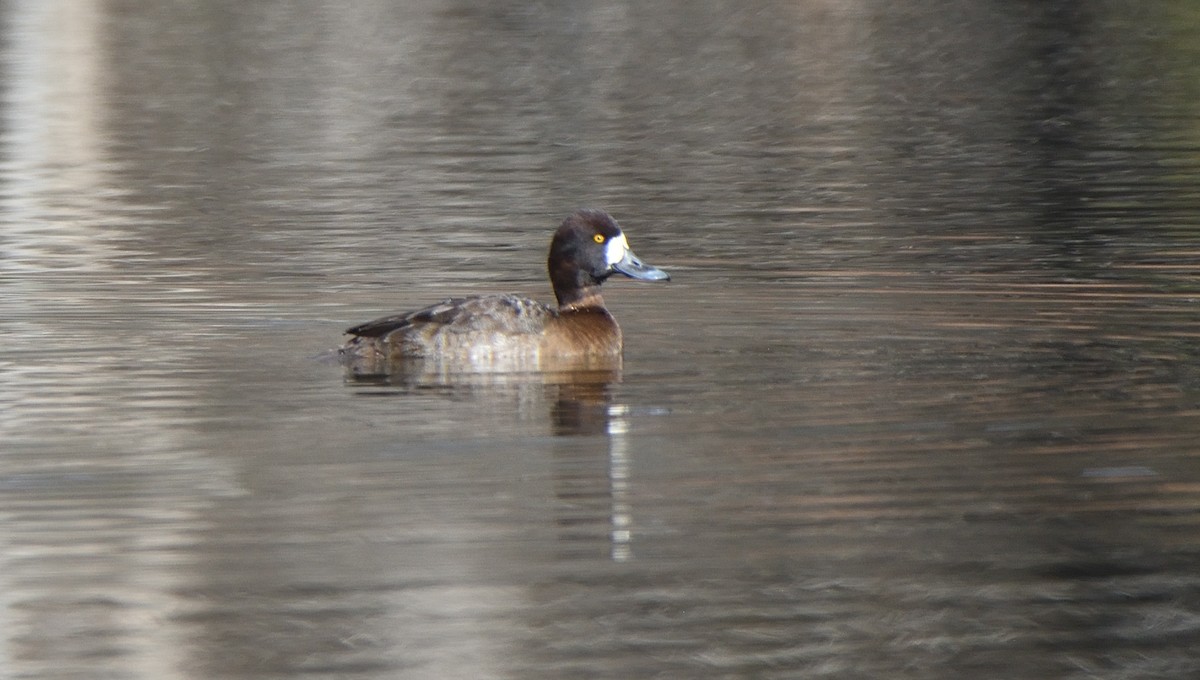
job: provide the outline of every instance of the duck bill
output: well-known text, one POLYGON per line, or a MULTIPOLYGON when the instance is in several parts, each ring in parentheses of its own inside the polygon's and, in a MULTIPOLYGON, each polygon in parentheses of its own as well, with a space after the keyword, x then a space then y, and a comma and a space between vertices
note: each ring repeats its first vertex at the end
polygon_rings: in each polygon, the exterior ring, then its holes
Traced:
POLYGON ((651 281, 657 281, 670 280, 669 273, 641 261, 632 251, 627 249, 622 259, 612 265, 613 270, 630 278, 651 281))

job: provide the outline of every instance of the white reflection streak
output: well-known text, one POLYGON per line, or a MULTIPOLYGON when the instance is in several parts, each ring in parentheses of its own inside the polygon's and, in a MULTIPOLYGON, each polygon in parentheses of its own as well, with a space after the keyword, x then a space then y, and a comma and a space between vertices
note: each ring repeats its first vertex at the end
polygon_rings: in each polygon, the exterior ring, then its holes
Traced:
POLYGON ((609 478, 611 498, 610 532, 611 560, 618 562, 628 561, 632 556, 632 514, 628 499, 629 490, 630 466, 627 437, 628 427, 628 407, 621 405, 609 406, 607 431, 609 446, 609 478))
POLYGON ((96 206, 104 202, 105 161, 101 141, 103 124, 102 64, 99 34, 101 14, 96 0, 24 0, 13 6, 4 29, 11 42, 4 59, 3 156, 0 167, 6 189, 0 201, 5 236, 0 242, 4 268, 20 272, 105 267, 114 249, 109 243, 115 234, 101 232, 96 206))
MULTIPOLYGON (((101 0, 17 0, 7 5, 2 30, 6 39, 0 61, 4 70, 0 130, 0 174, 5 189, 0 197, 0 270, 9 289, 0 298, 0 313, 7 319, 29 316, 19 309, 45 300, 49 289, 59 301, 80 292, 64 284, 60 272, 74 270, 103 271, 114 253, 112 229, 105 229, 94 207, 103 202, 107 163, 103 152, 104 106, 103 13, 101 0)), ((134 668, 138 678, 181 678, 173 651, 181 647, 161 624, 167 604, 162 594, 174 586, 169 571, 143 555, 111 561, 122 566, 119 573, 75 563, 58 563, 59 548, 28 537, 30 521, 13 522, 5 520, 0 536, 0 630, 0 666, 15 673, 76 663, 70 652, 93 641, 71 638, 70 631, 89 630, 100 625, 51 606, 47 612, 29 603, 93 601, 113 597, 127 604, 102 625, 127 646, 124 658, 107 663, 107 668, 134 668)), ((0 381, 6 399, 23 399, 21 378, 0 381)), ((34 341, 47 329, 32 328, 34 341)), ((20 348, 21 334, 8 349, 20 348)))

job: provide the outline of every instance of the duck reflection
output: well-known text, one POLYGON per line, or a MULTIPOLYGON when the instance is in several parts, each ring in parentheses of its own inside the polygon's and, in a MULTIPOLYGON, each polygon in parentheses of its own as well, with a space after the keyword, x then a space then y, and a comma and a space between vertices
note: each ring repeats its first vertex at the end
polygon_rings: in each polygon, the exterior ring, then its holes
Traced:
POLYGON ((456 400, 476 401, 492 408, 507 401, 515 406, 515 418, 522 421, 545 420, 554 439, 551 447, 554 508, 552 517, 561 550, 557 558, 595 558, 601 555, 619 562, 631 558, 632 527, 629 499, 630 455, 626 436, 628 407, 613 402, 613 386, 621 381, 620 358, 604 363, 589 361, 555 365, 540 371, 513 371, 510 366, 487 371, 462 372, 447 364, 428 360, 414 360, 373 367, 380 370, 364 373, 362 363, 347 368, 347 382, 351 386, 385 388, 368 394, 403 396, 437 394, 456 400))

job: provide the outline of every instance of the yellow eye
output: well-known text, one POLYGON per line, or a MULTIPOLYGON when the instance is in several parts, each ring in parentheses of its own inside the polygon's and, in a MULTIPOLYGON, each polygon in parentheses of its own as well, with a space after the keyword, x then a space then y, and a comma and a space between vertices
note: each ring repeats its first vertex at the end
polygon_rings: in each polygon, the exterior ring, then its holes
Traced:
POLYGON ((599 244, 604 242, 606 240, 604 235, 600 234, 595 234, 593 237, 594 241, 599 244))

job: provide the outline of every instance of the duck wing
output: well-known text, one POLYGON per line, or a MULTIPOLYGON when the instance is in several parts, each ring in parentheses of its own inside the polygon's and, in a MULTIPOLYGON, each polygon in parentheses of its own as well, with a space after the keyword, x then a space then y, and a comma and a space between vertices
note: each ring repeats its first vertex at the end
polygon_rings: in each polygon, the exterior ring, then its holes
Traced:
POLYGON ((479 332, 497 332, 514 334, 535 333, 544 327, 546 320, 557 312, 543 304, 527 298, 513 295, 491 295, 487 296, 451 298, 416 311, 383 317, 348 329, 346 333, 359 337, 370 338, 382 337, 400 329, 419 329, 456 333, 479 332))

